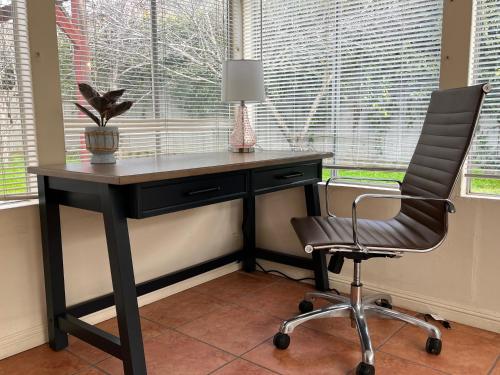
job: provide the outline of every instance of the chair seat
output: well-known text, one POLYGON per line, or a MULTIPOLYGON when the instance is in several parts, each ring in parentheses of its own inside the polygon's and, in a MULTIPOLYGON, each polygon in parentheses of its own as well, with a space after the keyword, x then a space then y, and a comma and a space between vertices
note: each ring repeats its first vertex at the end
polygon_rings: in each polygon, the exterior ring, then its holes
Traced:
MULTIPOLYGON (((358 219, 359 242, 363 245, 369 247, 386 247, 390 248, 424 250, 431 248, 438 244, 443 238, 445 231, 436 232, 404 214, 400 213, 394 218, 387 220, 380 220, 358 219)), ((315 217, 293 218, 291 222, 298 236, 304 247, 310 245, 314 247, 318 246, 339 245, 353 245, 352 218, 324 217, 315 217)))

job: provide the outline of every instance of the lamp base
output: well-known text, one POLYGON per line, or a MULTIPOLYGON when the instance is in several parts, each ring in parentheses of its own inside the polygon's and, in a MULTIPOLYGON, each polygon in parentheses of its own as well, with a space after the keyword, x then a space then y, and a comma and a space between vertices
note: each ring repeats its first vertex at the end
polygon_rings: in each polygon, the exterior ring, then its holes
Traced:
POLYGON ((244 103, 243 100, 238 108, 238 112, 236 116, 236 121, 232 132, 229 137, 229 147, 232 152, 241 153, 247 153, 254 152, 254 146, 256 143, 256 138, 255 133, 252 128, 248 117, 248 113, 247 108, 244 103))
POLYGON ((233 152, 234 153, 251 153, 255 152, 255 151, 254 147, 244 147, 246 148, 240 147, 231 147, 233 146, 229 147, 229 151, 233 152))

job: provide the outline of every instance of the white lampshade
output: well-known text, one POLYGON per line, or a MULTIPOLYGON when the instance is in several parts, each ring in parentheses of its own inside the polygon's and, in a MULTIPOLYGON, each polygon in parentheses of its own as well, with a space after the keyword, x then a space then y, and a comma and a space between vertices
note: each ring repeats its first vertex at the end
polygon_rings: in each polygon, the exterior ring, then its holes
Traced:
POLYGON ((238 102, 242 101, 251 102, 261 102, 265 100, 265 95, 262 60, 228 60, 223 63, 222 78, 222 102, 238 102))

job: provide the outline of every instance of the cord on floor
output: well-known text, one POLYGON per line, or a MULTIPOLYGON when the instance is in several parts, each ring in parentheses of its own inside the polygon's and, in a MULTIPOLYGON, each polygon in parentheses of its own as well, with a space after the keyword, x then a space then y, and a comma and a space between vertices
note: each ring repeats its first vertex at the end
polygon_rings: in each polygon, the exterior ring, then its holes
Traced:
MULTIPOLYGON (((278 274, 292 281, 300 282, 308 280, 315 281, 315 279, 311 277, 298 278, 294 278, 278 270, 270 269, 272 270, 267 270, 261 265, 256 261, 255 264, 260 268, 262 272, 269 274, 273 273, 278 274)), ((337 294, 338 295, 340 295, 340 293, 337 289, 333 288, 329 288, 325 291, 331 291, 337 294)))

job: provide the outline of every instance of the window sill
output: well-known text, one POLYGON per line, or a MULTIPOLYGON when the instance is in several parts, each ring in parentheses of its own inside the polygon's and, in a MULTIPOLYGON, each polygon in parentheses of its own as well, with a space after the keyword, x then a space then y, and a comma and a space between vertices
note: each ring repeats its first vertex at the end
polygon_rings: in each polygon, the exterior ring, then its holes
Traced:
POLYGON ((460 198, 480 200, 487 200, 500 201, 500 195, 492 195, 476 193, 462 193, 461 195, 460 193, 460 198))
MULTIPOLYGON (((374 190, 384 192, 392 192, 399 193, 399 189, 395 187, 391 187, 376 185, 357 184, 349 183, 332 183, 328 186, 333 187, 348 188, 352 188, 362 190, 374 190)), ((318 184, 321 186, 326 186, 326 183, 327 182, 323 181, 318 184)))
POLYGON ((35 205, 38 205, 39 202, 38 199, 26 199, 28 200, 8 201, 0 201, 0 210, 6 210, 18 208, 35 205))

